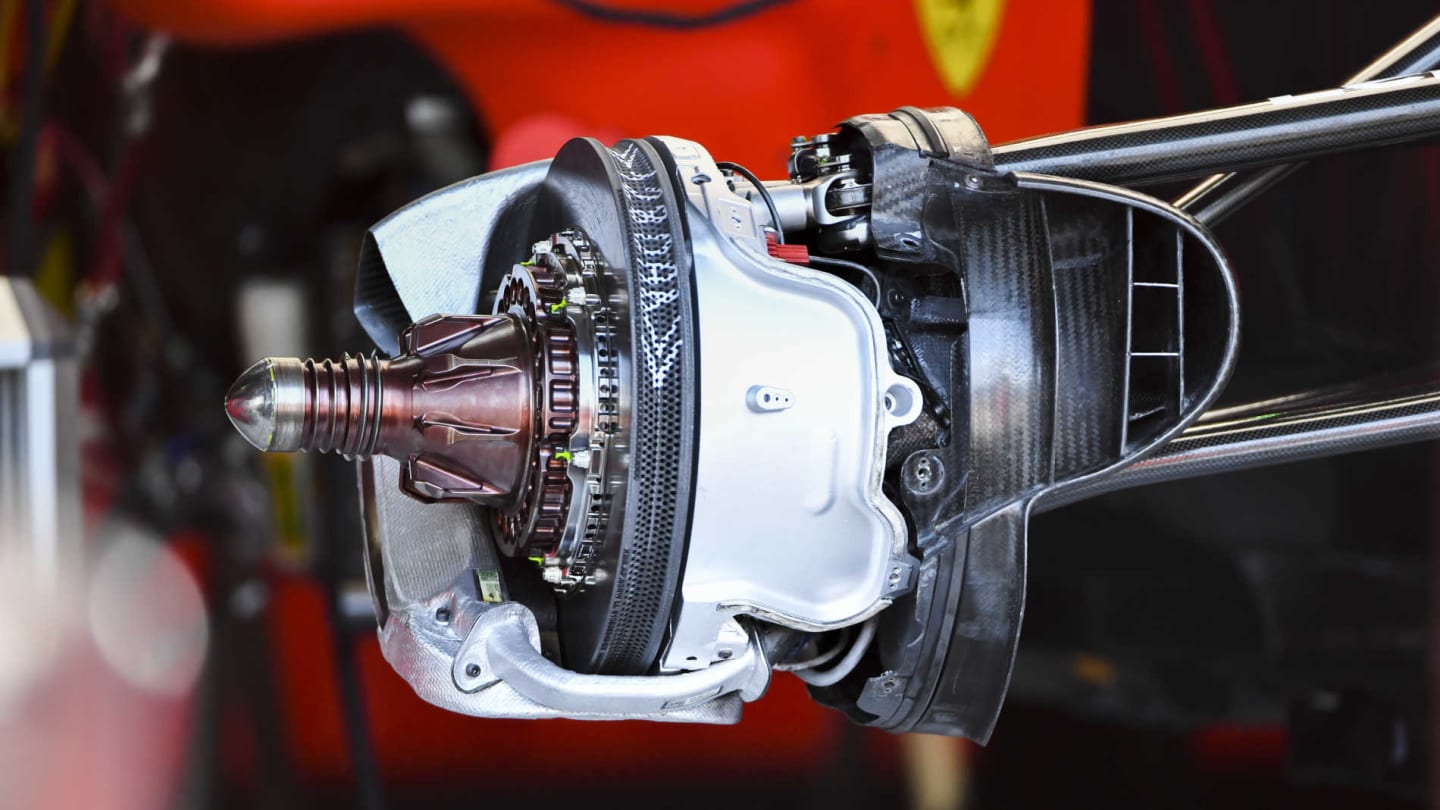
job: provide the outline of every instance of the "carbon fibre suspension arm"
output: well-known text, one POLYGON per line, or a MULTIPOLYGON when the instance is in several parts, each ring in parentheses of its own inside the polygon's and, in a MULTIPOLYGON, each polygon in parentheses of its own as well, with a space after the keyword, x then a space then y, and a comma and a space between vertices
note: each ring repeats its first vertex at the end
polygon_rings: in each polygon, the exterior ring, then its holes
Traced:
MULTIPOLYGON (((1255 172, 1229 172, 1212 175, 1175 200, 1175 205, 1193 215, 1204 224, 1213 227, 1252 199, 1285 179, 1305 164, 1298 162, 1269 167, 1255 172)), ((1410 36, 1350 78, 1346 84, 1352 84, 1397 77, 1440 68, 1440 15, 1418 29, 1410 36)))
MULTIPOLYGON (((1175 200, 1175 204, 1211 227, 1303 166, 1306 158, 1432 137, 1440 127, 1431 98, 1436 77, 1410 75, 1440 67, 1440 17, 1435 17, 1352 77, 1347 88, 1225 109, 1028 140, 995 148, 997 163, 1013 169, 1040 166, 1065 174, 1060 164, 1079 165, 1109 181, 1139 183, 1188 176, 1208 162, 1218 171, 1175 200), (1242 170, 1271 162, 1255 171, 1242 170)), ((1152 456, 1112 477, 1041 502, 1037 508, 1050 509, 1098 494, 1153 483, 1440 438, 1440 376, 1432 372, 1402 385, 1381 381, 1369 386, 1356 385, 1214 410, 1152 456)))

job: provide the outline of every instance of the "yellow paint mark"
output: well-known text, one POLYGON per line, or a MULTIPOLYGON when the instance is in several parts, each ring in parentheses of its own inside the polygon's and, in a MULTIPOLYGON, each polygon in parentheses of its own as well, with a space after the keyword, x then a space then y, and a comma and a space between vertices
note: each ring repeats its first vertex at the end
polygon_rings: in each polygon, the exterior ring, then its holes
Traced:
POLYGON ((915 0, 917 17, 926 46, 946 89, 953 95, 964 96, 970 92, 983 73, 998 35, 1004 13, 1005 0, 915 0))

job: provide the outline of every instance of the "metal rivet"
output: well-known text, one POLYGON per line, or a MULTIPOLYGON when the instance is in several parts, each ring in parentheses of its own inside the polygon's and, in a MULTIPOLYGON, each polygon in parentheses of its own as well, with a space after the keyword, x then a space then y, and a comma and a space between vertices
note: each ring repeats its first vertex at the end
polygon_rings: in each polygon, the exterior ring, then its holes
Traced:
POLYGON ((728 649, 722 649, 717 652, 717 657, 722 660, 726 660, 730 659, 733 655, 733 651, 728 649))
POLYGON ((481 672, 481 667, 477 664, 471 663, 465 667, 465 673, 467 677, 474 678, 479 676, 481 672))

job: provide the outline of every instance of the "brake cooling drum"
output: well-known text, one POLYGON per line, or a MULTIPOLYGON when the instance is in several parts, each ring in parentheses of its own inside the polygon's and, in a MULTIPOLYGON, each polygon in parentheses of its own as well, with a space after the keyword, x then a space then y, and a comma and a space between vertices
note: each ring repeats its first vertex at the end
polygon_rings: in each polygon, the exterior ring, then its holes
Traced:
MULTIPOLYGON (((610 460, 602 483, 612 500, 606 533, 593 547, 593 567, 603 573, 558 603, 558 630, 566 666, 586 673, 641 674, 655 661, 675 597, 687 537, 697 441, 694 291, 688 251, 673 181, 655 147, 643 141, 623 141, 610 149, 593 140, 574 140, 558 153, 538 195, 531 232, 577 232, 594 245, 587 258, 602 287, 614 290, 602 319, 612 332, 598 336, 587 322, 585 362, 598 373, 580 384, 597 406, 602 395, 616 412, 604 452, 628 454, 628 458, 610 460), (608 369, 616 375, 601 377, 598 372, 608 369)), ((581 532, 591 525, 584 517, 574 523, 581 532)), ((594 441, 585 450, 601 451, 594 441)), ((584 300, 566 306, 586 307, 584 300)))

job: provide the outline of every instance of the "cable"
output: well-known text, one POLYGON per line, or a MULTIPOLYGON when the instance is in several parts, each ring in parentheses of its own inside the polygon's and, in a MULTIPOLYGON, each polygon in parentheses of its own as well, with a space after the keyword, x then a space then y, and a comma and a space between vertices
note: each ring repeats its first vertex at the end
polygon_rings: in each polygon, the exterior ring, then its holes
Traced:
POLYGON ((84 190, 91 204, 97 211, 101 210, 110 193, 110 179, 105 173, 100 163, 75 134, 62 124, 52 120, 43 124, 40 136, 40 143, 53 151, 61 163, 72 172, 84 190))
POLYGON ((705 12, 688 15, 660 9, 638 9, 618 8, 587 0, 551 0, 557 5, 599 21, 678 30, 694 30, 734 22, 792 2, 792 0, 746 0, 705 12))
POLYGON ((811 658, 799 661, 777 663, 771 668, 777 671, 793 671, 816 668, 823 665, 836 658, 847 648, 850 637, 850 627, 842 630, 842 637, 829 649, 811 658))
POLYGON ((874 288, 872 299, 876 307, 880 305, 881 288, 878 278, 872 270, 864 265, 856 262, 828 257, 811 255, 808 260, 809 265, 825 268, 846 269, 860 274, 870 281, 874 288))
POLYGON ((765 204, 772 219, 777 237, 777 241, 781 244, 785 244, 784 232, 774 200, 768 189, 758 177, 747 169, 739 164, 731 162, 717 162, 717 167, 721 170, 741 175, 759 192, 765 204))
POLYGON ((843 659, 831 669, 821 672, 809 670, 797 670, 793 674, 809 685, 820 687, 831 686, 838 683, 851 673, 859 663, 874 637, 879 619, 878 615, 867 620, 858 633, 853 644, 843 659))

